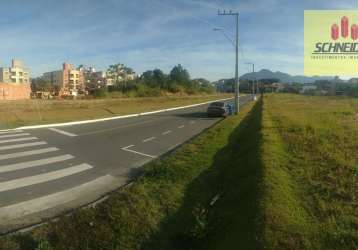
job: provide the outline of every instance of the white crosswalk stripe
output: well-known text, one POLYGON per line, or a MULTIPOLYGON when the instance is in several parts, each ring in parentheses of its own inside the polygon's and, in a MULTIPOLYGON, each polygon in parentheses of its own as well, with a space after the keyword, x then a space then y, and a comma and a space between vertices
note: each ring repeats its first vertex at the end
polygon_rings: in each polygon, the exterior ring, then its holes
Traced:
POLYGON ((7 131, 2 131, 1 130, 0 135, 4 134, 19 133, 23 132, 23 130, 11 130, 7 131))
POLYGON ((7 222, 11 220, 17 219, 27 215, 53 208, 58 206, 75 200, 81 197, 84 197, 90 195, 99 190, 103 190, 107 188, 111 183, 115 183, 116 179, 110 175, 106 175, 85 183, 84 183, 76 187, 59 192, 55 193, 45 196, 7 206, 0 207, 0 221, 7 222))
POLYGON ((66 208, 68 202, 89 202, 92 200, 84 200, 90 197, 96 198, 97 193, 102 193, 110 191, 112 181, 117 181, 117 178, 107 175, 100 177, 90 170, 94 167, 86 163, 81 162, 73 156, 69 154, 63 154, 59 148, 48 146, 47 142, 20 130, 14 131, 0 131, 0 181, 0 197, 6 191, 5 199, 0 199, 0 230, 2 230, 2 226, 11 225, 17 225, 19 219, 29 214, 38 213, 51 208, 62 209, 66 208), (65 181, 70 184, 68 188, 59 190, 59 186, 51 185, 57 181, 65 181))
POLYGON ((6 154, 1 154, 0 156, 0 160, 9 159, 15 158, 28 156, 40 154, 51 152, 58 151, 59 149, 55 147, 51 147, 49 148, 40 149, 36 150, 33 150, 21 152, 6 154))
POLYGON ((39 139, 36 137, 26 137, 24 138, 10 139, 4 140, 0 140, 0 144, 12 142, 19 142, 33 140, 39 139))
POLYGON ((43 145, 47 144, 46 142, 42 141, 38 142, 36 142, 28 143, 18 144, 6 146, 0 146, 0 151, 2 150, 6 150, 13 149, 29 147, 43 145))
POLYGON ((0 135, 0 139, 5 138, 16 137, 27 136, 31 134, 27 133, 20 133, 18 134, 12 134, 0 135))
POLYGON ((5 165, 0 166, 0 173, 8 172, 35 167, 51 164, 59 162, 61 162, 75 158, 71 155, 67 154, 68 155, 54 156, 56 157, 45 158, 43 159, 30 161, 17 163, 13 164, 5 165))
POLYGON ((11 190, 19 188, 37 184, 54 180, 75 174, 92 168, 93 167, 87 164, 82 164, 76 166, 63 169, 46 173, 17 179, 3 182, 0 182, 0 192, 11 190))

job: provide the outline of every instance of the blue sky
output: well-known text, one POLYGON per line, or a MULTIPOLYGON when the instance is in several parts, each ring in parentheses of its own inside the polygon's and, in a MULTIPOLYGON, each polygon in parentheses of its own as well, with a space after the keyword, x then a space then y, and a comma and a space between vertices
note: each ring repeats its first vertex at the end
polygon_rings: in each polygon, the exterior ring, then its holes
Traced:
POLYGON ((28 1, 13 0, 7 3, 0 16, 0 66, 9 66, 11 58, 22 59, 30 69, 33 76, 39 76, 44 72, 59 69, 63 61, 91 66, 103 71, 110 64, 120 62, 132 67, 138 74, 149 69, 159 68, 167 72, 176 64, 180 63, 190 71, 192 77, 204 77, 210 80, 232 77, 234 73, 234 48, 221 33, 212 31, 214 27, 221 27, 227 30, 228 34, 234 33, 234 18, 217 16, 217 9, 231 9, 240 12, 240 74, 250 71, 250 67, 243 63, 254 61, 258 70, 264 68, 295 74, 303 74, 303 10, 308 9, 353 9, 358 7, 357 1, 331 0, 290 0, 167 0, 101 0, 85 0, 67 1, 44 0, 28 1))

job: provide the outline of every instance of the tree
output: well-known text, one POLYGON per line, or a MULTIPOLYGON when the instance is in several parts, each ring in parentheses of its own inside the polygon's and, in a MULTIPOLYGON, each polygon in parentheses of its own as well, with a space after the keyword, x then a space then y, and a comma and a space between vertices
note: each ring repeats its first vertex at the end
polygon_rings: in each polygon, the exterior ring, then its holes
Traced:
POLYGON ((108 77, 112 79, 115 84, 119 84, 122 81, 128 80, 132 80, 134 78, 128 76, 133 76, 135 73, 132 68, 128 67, 127 68, 124 64, 118 63, 117 64, 109 65, 109 66, 106 72, 108 77))
POLYGON ((159 69, 154 69, 153 72, 153 76, 154 80, 157 84, 159 87, 163 88, 167 88, 167 76, 159 69))
POLYGON ((135 73, 133 69, 129 67, 124 66, 123 69, 123 70, 125 73, 126 74, 134 74, 135 73))
POLYGON ((154 80, 154 75, 152 70, 147 70, 149 71, 145 71, 141 76, 140 79, 142 83, 150 87, 154 87, 156 84, 154 80))
POLYGON ((31 88, 32 92, 41 91, 53 92, 57 90, 58 88, 59 87, 55 86, 48 81, 40 77, 32 79, 31 84, 31 88))
POLYGON ((185 69, 183 68, 181 64, 176 65, 171 71, 169 76, 171 81, 175 82, 180 85, 184 85, 188 86, 190 83, 190 77, 189 72, 185 69))
POLYGON ((149 70, 144 72, 140 78, 141 82, 142 83, 150 87, 159 87, 163 89, 167 89, 167 76, 159 69, 155 69, 153 70, 149 70))

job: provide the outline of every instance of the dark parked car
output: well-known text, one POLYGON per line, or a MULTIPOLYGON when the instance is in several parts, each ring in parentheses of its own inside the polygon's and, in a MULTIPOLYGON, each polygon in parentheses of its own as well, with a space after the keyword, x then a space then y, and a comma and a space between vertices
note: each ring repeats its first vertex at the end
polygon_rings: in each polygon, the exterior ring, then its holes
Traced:
POLYGON ((207 109, 207 115, 210 117, 225 117, 231 114, 232 110, 232 108, 230 104, 223 102, 212 102, 207 109))

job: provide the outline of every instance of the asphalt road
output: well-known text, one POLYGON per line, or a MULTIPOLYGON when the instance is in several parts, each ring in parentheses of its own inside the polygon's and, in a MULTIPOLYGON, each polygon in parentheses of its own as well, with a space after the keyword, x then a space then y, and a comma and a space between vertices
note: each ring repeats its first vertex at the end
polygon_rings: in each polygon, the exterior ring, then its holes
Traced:
MULTIPOLYGON (((205 116, 206 105, 196 107, 136 117, 63 127, 0 132, 0 234, 34 224, 92 202, 127 183, 140 172, 140 167, 183 143, 217 122, 221 118, 209 118, 205 116)), ((242 106, 251 100, 251 96, 244 96, 240 98, 242 106)))

